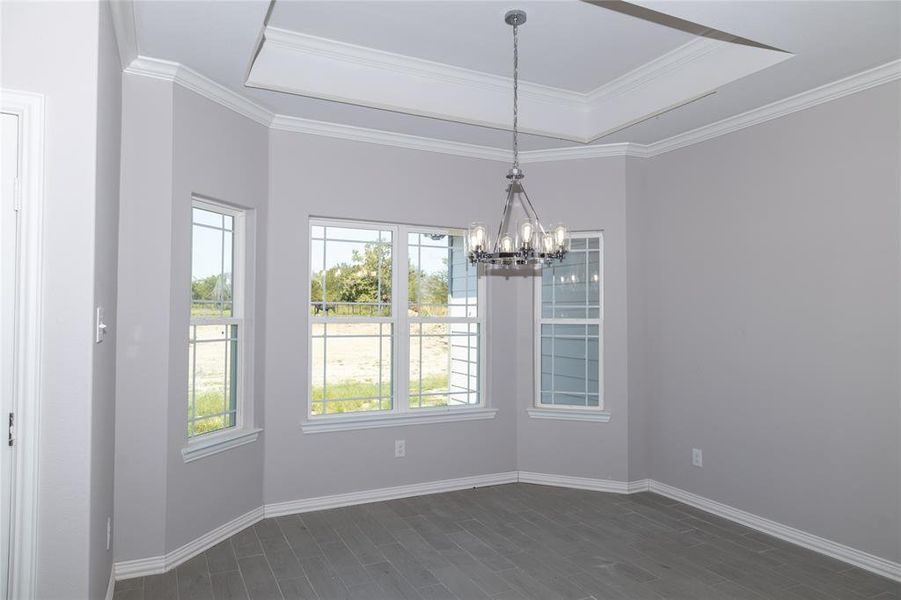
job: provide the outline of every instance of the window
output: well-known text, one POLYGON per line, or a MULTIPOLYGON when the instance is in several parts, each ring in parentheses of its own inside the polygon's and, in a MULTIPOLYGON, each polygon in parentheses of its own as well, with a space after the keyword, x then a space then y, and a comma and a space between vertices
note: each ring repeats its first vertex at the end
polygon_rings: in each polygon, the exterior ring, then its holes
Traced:
POLYGON ((189 329, 188 406, 187 437, 191 438, 239 426, 242 419, 240 404, 242 392, 244 320, 243 283, 240 258, 243 254, 243 213, 206 202, 195 200, 192 207, 192 225, 191 312, 189 329))
POLYGON ((335 221, 311 220, 310 287, 310 414, 311 418, 350 413, 392 415, 481 406, 482 310, 476 269, 467 262, 463 231, 420 227, 335 221))
POLYGON ((603 239, 600 233, 573 233, 571 248, 564 261, 543 269, 541 278, 536 278, 535 290, 536 312, 536 404, 538 408, 570 410, 599 411, 603 409, 602 353, 603 343, 603 239))

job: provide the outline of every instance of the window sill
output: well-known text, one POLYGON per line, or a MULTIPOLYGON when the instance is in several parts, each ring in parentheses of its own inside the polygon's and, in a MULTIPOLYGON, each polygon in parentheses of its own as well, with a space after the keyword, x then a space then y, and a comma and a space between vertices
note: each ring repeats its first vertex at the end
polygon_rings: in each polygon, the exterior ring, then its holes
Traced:
POLYGON ((394 427, 418 424, 425 424, 473 420, 494 419, 498 409, 484 408, 460 409, 436 411, 419 412, 371 415, 313 417, 301 423, 302 433, 321 433, 375 428, 394 427))
POLYGON ((190 462, 256 441, 262 429, 257 428, 243 429, 199 439, 191 442, 181 451, 185 463, 190 462))
POLYGON ((575 421, 602 422, 609 422, 611 418, 609 411, 595 410, 561 409, 537 408, 527 408, 528 415, 532 418, 541 419, 575 421))

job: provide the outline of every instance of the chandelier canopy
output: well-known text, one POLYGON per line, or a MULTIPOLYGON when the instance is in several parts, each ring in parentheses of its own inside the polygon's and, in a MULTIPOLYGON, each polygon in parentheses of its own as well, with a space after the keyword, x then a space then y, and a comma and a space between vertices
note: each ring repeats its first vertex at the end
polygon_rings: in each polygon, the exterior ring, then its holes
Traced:
POLYGON ((521 10, 509 10, 505 16, 505 22, 513 27, 513 163, 506 176, 509 181, 506 192, 506 200, 496 237, 490 239, 485 224, 478 222, 471 223, 467 234, 468 254, 470 263, 503 266, 539 268, 543 265, 562 260, 569 249, 569 234, 565 225, 559 223, 547 229, 541 222, 523 185, 524 174, 519 165, 518 154, 518 27, 526 22, 526 12, 521 10))

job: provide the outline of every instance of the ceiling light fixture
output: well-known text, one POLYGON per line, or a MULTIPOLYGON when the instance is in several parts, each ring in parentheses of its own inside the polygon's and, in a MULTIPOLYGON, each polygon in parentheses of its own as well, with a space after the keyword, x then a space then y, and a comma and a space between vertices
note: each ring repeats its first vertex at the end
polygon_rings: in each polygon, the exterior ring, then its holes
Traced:
POLYGON ((507 187, 507 196, 497 235, 494 239, 489 239, 485 225, 477 222, 471 224, 467 234, 469 257, 470 263, 512 267, 529 266, 539 269, 542 265, 562 260, 568 251, 569 235, 566 226, 562 224, 555 225, 548 230, 543 226, 526 192, 522 182, 524 174, 519 165, 518 154, 518 27, 526 22, 526 12, 521 10, 509 10, 503 20, 513 28, 513 164, 506 177, 510 181, 507 187), (513 213, 518 205, 523 217, 515 223, 513 213))

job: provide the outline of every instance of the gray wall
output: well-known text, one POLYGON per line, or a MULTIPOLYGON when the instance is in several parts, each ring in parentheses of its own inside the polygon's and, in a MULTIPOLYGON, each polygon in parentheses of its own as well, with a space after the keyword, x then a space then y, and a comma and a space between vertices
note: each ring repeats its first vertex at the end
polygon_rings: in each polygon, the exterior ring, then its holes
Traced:
MULTIPOLYGON (((266 240, 267 159, 268 129, 168 81, 125 75, 124 167, 120 227, 119 295, 120 343, 117 400, 116 483, 116 561, 163 555, 238 516, 262 505, 262 440, 189 463, 183 461, 181 450, 186 446, 188 331, 190 303, 190 231, 192 194, 198 194, 253 211, 258 221, 257 239, 266 240)), ((256 277, 257 313, 252 317, 257 327, 257 346, 262 347, 264 278, 256 277)), ((262 422, 264 387, 260 370, 256 371, 254 395, 258 423, 262 422)), ((265 251, 257 254, 257 273, 264 273, 265 251)))
POLYGON ((534 332, 532 286, 528 282, 518 289, 517 372, 517 456, 518 470, 624 481, 628 480, 628 422, 629 418, 627 356, 626 201, 626 158, 605 158, 524 165, 527 188, 543 219, 550 223, 563 221, 576 230, 604 230, 604 302, 603 379, 605 407, 612 413, 610 423, 545 420, 528 417, 526 409, 534 403, 534 368, 533 364, 534 332))
POLYGON ((304 300, 308 284, 309 215, 444 226, 466 227, 470 220, 492 221, 504 191, 504 164, 279 131, 270 132, 269 228, 267 242, 266 360, 264 365, 266 386, 264 501, 268 503, 420 482, 515 470, 515 390, 508 384, 516 375, 514 360, 502 350, 516 334, 516 284, 511 280, 492 276, 488 293, 495 309, 488 315, 488 403, 500 409, 496 419, 304 435, 299 426, 307 411, 308 329, 304 300), (395 439, 406 439, 406 458, 394 459, 395 439))
POLYGON ((899 129, 899 83, 891 83, 655 158, 649 165, 646 194, 636 201, 648 203, 645 244, 648 367, 645 374, 651 396, 649 441, 654 479, 895 561, 901 560, 901 507, 899 405, 899 177, 899 129), (692 468, 689 456, 693 447, 704 450, 704 468, 692 468))
POLYGON ((43 274, 42 398, 38 529, 37 598, 103 598, 110 575, 110 554, 106 550, 106 516, 112 512, 112 389, 115 348, 112 339, 97 347, 93 342, 94 300, 107 303, 109 322, 115 324, 115 209, 117 192, 119 111, 118 68, 107 7, 94 2, 66 3, 32 3, 8 2, 2 3, 2 87, 39 93, 45 95, 43 274))

